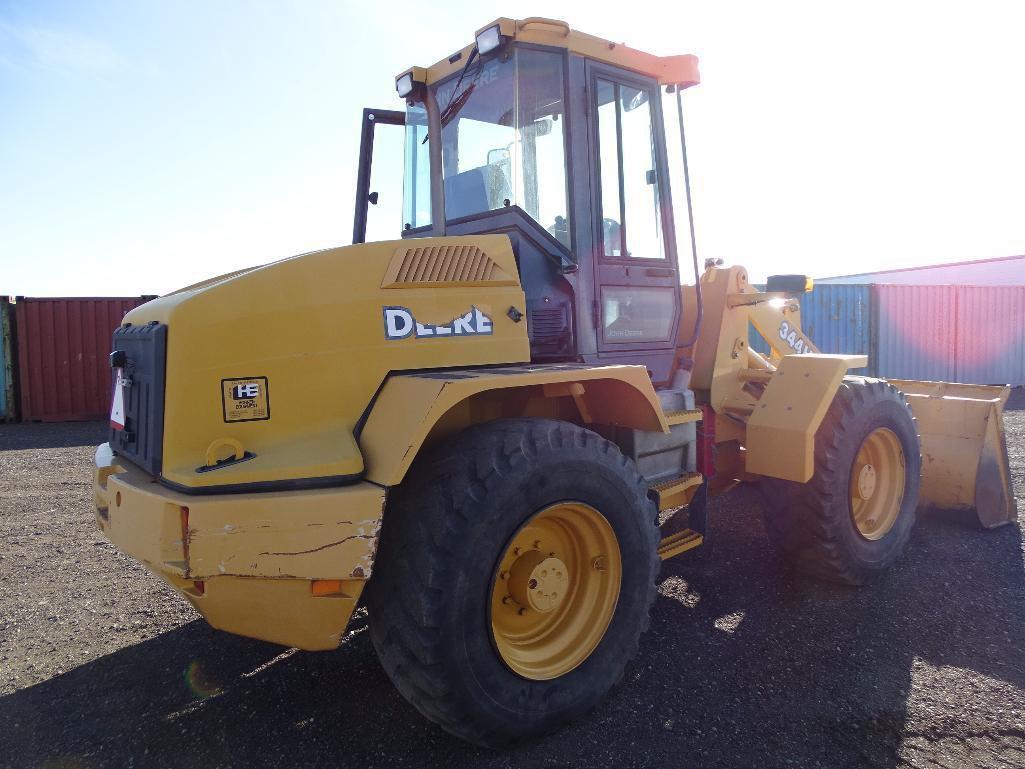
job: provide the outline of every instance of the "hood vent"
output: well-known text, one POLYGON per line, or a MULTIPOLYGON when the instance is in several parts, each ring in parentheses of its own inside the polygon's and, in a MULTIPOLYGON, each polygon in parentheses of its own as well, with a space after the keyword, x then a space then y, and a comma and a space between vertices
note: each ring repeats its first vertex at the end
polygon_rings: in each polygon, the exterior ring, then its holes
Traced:
POLYGON ((473 245, 434 245, 418 247, 401 247, 395 251, 381 284, 381 288, 422 288, 452 286, 515 286, 519 283, 480 248, 473 245))

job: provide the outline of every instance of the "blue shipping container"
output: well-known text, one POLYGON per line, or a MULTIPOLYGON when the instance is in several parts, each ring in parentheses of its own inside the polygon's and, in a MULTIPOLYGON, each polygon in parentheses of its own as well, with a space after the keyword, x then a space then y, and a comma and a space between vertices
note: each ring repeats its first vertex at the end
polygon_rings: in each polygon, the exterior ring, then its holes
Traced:
MULTIPOLYGON (((869 285, 842 285, 822 284, 800 297, 802 329, 823 353, 865 354, 869 356, 869 367, 851 371, 860 374, 869 374, 875 371, 871 353, 872 327, 871 296, 869 285)), ((754 350, 767 355, 770 347, 752 326, 749 335, 749 344, 754 350)))

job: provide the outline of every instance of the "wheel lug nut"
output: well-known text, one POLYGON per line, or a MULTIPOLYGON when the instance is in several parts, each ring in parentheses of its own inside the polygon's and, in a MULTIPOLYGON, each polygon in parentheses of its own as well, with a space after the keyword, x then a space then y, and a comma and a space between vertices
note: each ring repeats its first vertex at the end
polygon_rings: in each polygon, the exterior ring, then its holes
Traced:
POLYGON ((522 607, 520 608, 519 608, 517 613, 521 616, 525 614, 526 613, 526 609, 522 607))
POLYGON ((508 604, 512 603, 513 601, 512 597, 509 595, 507 595, 502 598, 502 603, 507 605, 508 604))

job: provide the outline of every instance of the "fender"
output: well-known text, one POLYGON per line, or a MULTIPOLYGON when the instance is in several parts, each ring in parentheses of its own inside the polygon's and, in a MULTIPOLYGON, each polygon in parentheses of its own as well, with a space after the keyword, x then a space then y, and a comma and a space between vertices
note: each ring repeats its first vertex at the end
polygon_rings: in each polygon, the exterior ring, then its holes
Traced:
POLYGON ((524 365, 495 368, 476 368, 390 375, 374 404, 359 439, 367 470, 366 479, 385 487, 399 485, 420 450, 434 442, 475 424, 499 418, 534 416, 560 418, 584 424, 616 425, 668 433, 669 427, 645 367, 628 365, 590 366, 574 364, 524 365))
POLYGON ((808 482, 814 474, 815 435, 847 371, 867 365, 867 356, 812 353, 799 355, 785 355, 747 422, 746 437, 746 470, 752 473, 804 483, 808 482))

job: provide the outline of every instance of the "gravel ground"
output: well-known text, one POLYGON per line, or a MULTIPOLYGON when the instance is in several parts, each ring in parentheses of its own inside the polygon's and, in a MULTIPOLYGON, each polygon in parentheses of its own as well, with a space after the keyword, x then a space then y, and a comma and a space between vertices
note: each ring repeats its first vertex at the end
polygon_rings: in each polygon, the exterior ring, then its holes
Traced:
MULTIPOLYGON (((89 474, 93 446, 104 439, 102 424, 0 425, 0 767, 276 767, 309 766, 593 767, 598 766, 1025 767, 1025 574, 1020 525, 985 532, 959 521, 931 517, 918 525, 907 553, 890 575, 866 589, 843 589, 795 577, 781 569, 767 553, 757 496, 747 488, 712 503, 710 544, 666 564, 650 630, 622 685, 588 718, 557 735, 513 752, 491 753, 466 746, 423 720, 392 688, 374 657, 361 615, 340 650, 327 653, 298 652, 213 631, 162 582, 113 549, 93 526, 89 474)), ((1005 417, 1019 507, 1025 515, 1025 393, 1017 391, 1005 417)))

